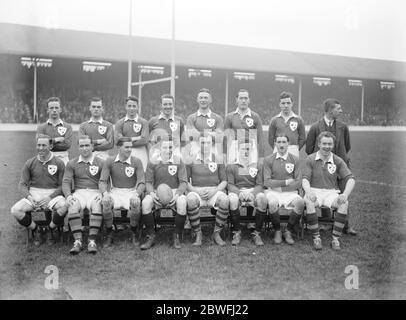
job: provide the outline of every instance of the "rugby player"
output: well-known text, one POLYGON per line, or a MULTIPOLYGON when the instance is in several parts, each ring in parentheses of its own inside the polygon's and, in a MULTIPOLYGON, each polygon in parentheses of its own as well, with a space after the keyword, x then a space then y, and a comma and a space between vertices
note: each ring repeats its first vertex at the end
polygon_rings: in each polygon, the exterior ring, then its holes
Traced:
POLYGON ((103 196, 102 202, 103 206, 103 217, 107 232, 107 237, 104 246, 107 247, 111 245, 113 240, 112 224, 113 222, 113 210, 122 209, 127 210, 130 220, 130 224, 132 232, 132 240, 133 244, 138 245, 136 234, 141 215, 141 201, 145 188, 145 183, 144 170, 140 159, 132 155, 133 147, 133 140, 129 137, 121 137, 117 139, 118 155, 115 157, 110 157, 105 161, 100 178, 99 185, 99 189, 103 196), (111 178, 111 192, 107 191, 110 180, 111 178))
POLYGON ((82 217, 84 208, 89 210, 89 230, 88 253, 97 253, 96 238, 102 223, 102 210, 101 195, 99 189, 99 181, 104 161, 93 153, 93 147, 92 140, 87 136, 79 136, 78 140, 79 148, 79 156, 69 161, 66 166, 62 184, 62 190, 66 198, 68 209, 68 219, 70 228, 74 238, 74 243, 70 253, 74 255, 79 253, 82 249, 82 217), (74 186, 74 192, 72 195, 72 186, 74 186))
MULTIPOLYGON (((196 151, 200 150, 199 143, 199 138, 203 136, 210 135, 216 139, 216 148, 218 147, 222 148, 223 130, 223 120, 221 116, 215 113, 211 110, 212 100, 211 92, 207 89, 203 88, 198 92, 197 98, 197 102, 199 107, 197 111, 187 117, 186 126, 187 135, 193 137, 194 139, 192 148, 196 151)), ((221 152, 223 150, 217 150, 221 152)))
POLYGON ((148 121, 144 119, 139 116, 139 101, 137 97, 133 96, 126 97, 126 116, 116 122, 115 127, 116 140, 122 137, 130 137, 132 144, 132 150, 131 155, 141 160, 145 172, 147 166, 148 160, 148 153, 147 149, 149 137, 149 130, 148 121))
POLYGON ((263 246, 264 244, 261 238, 260 234, 266 214, 267 206, 267 201, 263 191, 263 178, 262 165, 250 162, 250 153, 252 149, 252 144, 248 142, 239 145, 239 159, 237 163, 233 164, 228 164, 226 168, 228 184, 227 185, 231 218, 233 226, 233 234, 232 245, 238 245, 241 240, 240 211, 240 206, 245 205, 255 207, 256 211, 255 220, 255 231, 252 232, 252 238, 256 246, 263 246))
POLYGON ((173 151, 176 157, 180 157, 180 147, 185 145, 184 141, 181 141, 181 138, 184 133, 184 123, 181 117, 175 116, 174 109, 175 105, 175 101, 174 97, 168 94, 161 95, 161 110, 159 115, 152 117, 149 121, 150 145, 149 159, 159 156, 160 150, 160 145, 157 143, 163 140, 172 140, 174 149, 173 151))
MULTIPOLYGON (((349 154, 351 148, 349 128, 346 124, 339 120, 339 118, 343 112, 342 107, 339 100, 331 98, 327 98, 323 103, 324 111, 324 117, 312 125, 309 131, 306 142, 306 153, 309 155, 318 151, 319 150, 317 138, 321 132, 326 131, 330 132, 335 135, 336 139, 332 151, 334 153, 344 160, 349 169, 351 168, 349 154)), ((347 218, 343 232, 354 236, 358 233, 349 224, 349 212, 347 218)), ((343 191, 347 182, 344 180, 338 182, 340 191, 343 191)))
POLYGON ((293 103, 293 95, 288 92, 282 92, 279 97, 279 104, 281 112, 270 120, 268 136, 268 141, 274 153, 277 152, 275 144, 275 137, 277 134, 284 133, 288 136, 289 140, 288 151, 294 155, 299 158, 299 152, 301 148, 305 145, 306 139, 305 127, 303 119, 292 111, 293 103))
POLYGON ((187 165, 188 183, 187 206, 187 210, 190 223, 196 237, 193 246, 201 246, 202 242, 202 233, 200 223, 200 215, 199 210, 201 206, 207 206, 217 210, 213 235, 213 239, 215 243, 221 246, 226 245, 225 241, 221 238, 220 233, 227 220, 229 209, 229 200, 226 193, 227 181, 225 166, 223 163, 223 158, 221 154, 216 154, 215 150, 212 146, 212 136, 200 138, 201 145, 201 150, 195 155, 193 163, 187 165))
POLYGON ((263 135, 262 122, 260 116, 249 108, 250 102, 249 92, 244 89, 240 89, 236 97, 236 103, 237 107, 235 111, 226 115, 224 123, 225 136, 227 137, 227 163, 235 163, 238 158, 238 143, 242 143, 248 140, 254 140, 252 155, 253 162, 262 161, 264 156, 263 135))
POLYGON ((19 224, 33 231, 34 239, 34 244, 38 247, 41 243, 41 235, 38 231, 37 224, 33 221, 29 212, 36 210, 52 210, 52 220, 49 225, 49 230, 47 238, 48 243, 52 244, 54 240, 53 235, 53 230, 58 226, 62 226, 67 210, 64 197, 62 195, 62 182, 65 166, 61 159, 55 157, 51 151, 52 147, 52 140, 49 136, 42 134, 37 134, 36 143, 37 155, 26 161, 23 167, 19 184, 19 190, 24 197, 11 207, 11 213, 16 219, 19 224))
POLYGON ((154 221, 153 212, 154 210, 162 208, 163 206, 155 191, 160 184, 166 184, 171 188, 173 197, 171 203, 165 207, 170 207, 174 208, 176 212, 175 219, 175 228, 173 236, 173 244, 176 249, 181 249, 180 236, 184 228, 186 217, 186 198, 184 194, 186 190, 187 178, 185 165, 178 156, 174 154, 173 150, 174 146, 174 141, 165 139, 159 143, 160 149, 159 155, 153 163, 150 159, 148 164, 145 177, 146 187, 146 194, 142 202, 142 221, 146 227, 147 240, 139 247, 143 250, 151 248, 155 243, 154 221))
POLYGON ((288 152, 289 141, 289 137, 285 132, 276 134, 274 143, 278 152, 264 158, 264 187, 266 187, 265 193, 268 203, 268 209, 271 216, 273 227, 275 231, 274 238, 274 243, 279 245, 282 241, 282 236, 279 211, 279 207, 292 208, 286 229, 283 233, 283 237, 288 244, 293 245, 294 241, 292 237, 292 233, 295 225, 302 214, 304 209, 304 201, 298 193, 301 187, 301 173, 300 169, 299 158, 288 152))
POLYGON ((348 210, 348 199, 354 187, 355 183, 354 177, 343 159, 332 152, 335 142, 335 136, 331 132, 325 131, 319 134, 318 139, 318 151, 308 156, 303 174, 302 186, 305 192, 305 200, 307 211, 307 216, 308 228, 312 231, 314 246, 315 250, 321 250, 322 246, 321 239, 319 234, 318 219, 316 212, 316 207, 324 206, 337 209, 334 222, 332 240, 331 244, 333 249, 337 250, 341 249, 339 240, 345 223, 348 210), (340 179, 346 181, 344 190, 340 193, 338 183, 340 179))
POLYGON ((47 106, 48 110, 49 118, 45 123, 38 125, 37 130, 37 134, 44 134, 50 136, 52 140, 52 145, 53 147, 52 152, 54 156, 59 158, 63 161, 65 165, 69 160, 68 150, 70 149, 72 142, 72 137, 73 133, 71 125, 61 120, 60 115, 62 111, 61 106, 61 100, 57 97, 50 97, 47 101, 47 106))
POLYGON ((109 121, 103 120, 102 115, 104 110, 101 98, 97 97, 93 97, 90 102, 89 111, 90 109, 91 116, 90 120, 84 122, 80 124, 79 129, 79 135, 87 135, 91 140, 92 144, 94 147, 94 154, 100 158, 105 159, 109 156, 108 151, 113 148, 114 144, 114 127, 109 121))

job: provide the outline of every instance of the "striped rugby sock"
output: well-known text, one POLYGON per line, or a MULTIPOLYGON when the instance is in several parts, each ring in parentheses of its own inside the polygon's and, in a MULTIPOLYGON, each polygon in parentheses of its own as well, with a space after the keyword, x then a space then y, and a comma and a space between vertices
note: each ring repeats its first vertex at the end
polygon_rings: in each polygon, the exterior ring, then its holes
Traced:
POLYGON ((81 217, 79 213, 69 213, 68 218, 69 225, 72 233, 75 240, 81 240, 82 238, 82 221, 81 217))
POLYGON ((190 224, 192 228, 195 233, 201 231, 200 218, 200 216, 199 207, 196 208, 191 210, 188 210, 187 213, 189 218, 190 224))
POLYGON ((347 216, 348 215, 337 212, 337 213, 335 217, 333 229, 333 236, 338 237, 340 237, 342 234, 343 229, 345 224, 346 218, 347 220, 347 216))
POLYGON ((319 234, 318 217, 316 211, 315 213, 307 213, 307 216, 306 214, 308 228, 311 232, 313 237, 317 237, 321 235, 319 234))
POLYGON ((90 216, 89 225, 89 239, 95 239, 98 233, 102 223, 103 217, 102 213, 98 213, 92 212, 90 216))

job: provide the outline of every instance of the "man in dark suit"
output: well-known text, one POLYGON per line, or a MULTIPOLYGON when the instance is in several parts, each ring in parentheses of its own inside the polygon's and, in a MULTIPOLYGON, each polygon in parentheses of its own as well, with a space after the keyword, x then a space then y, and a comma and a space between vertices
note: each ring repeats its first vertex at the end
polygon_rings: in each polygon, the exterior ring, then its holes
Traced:
MULTIPOLYGON (((344 160, 348 167, 350 168, 350 159, 348 155, 351 148, 349 129, 346 124, 338 120, 343 111, 340 103, 337 99, 329 98, 323 102, 324 110, 324 117, 320 120, 312 125, 307 136, 306 145, 306 153, 309 155, 318 151, 317 137, 321 132, 326 131, 333 133, 336 138, 334 147, 332 152, 344 160)), ((357 232, 352 228, 351 228, 347 219, 343 232, 356 236, 357 232)), ((345 180, 339 182, 340 190, 345 186, 346 182, 345 180)))

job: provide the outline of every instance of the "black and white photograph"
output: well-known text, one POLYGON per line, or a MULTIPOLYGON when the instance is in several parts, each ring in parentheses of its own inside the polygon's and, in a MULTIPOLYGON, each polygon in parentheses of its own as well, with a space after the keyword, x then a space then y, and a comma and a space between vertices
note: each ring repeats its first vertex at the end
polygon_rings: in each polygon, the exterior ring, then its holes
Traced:
POLYGON ((399 0, 249 0, 0 0, 0 300, 108 300, 155 301, 156 305, 144 305, 144 311, 156 318, 247 317, 257 312, 249 301, 278 300, 406 300, 406 30, 404 26, 405 1, 399 0))

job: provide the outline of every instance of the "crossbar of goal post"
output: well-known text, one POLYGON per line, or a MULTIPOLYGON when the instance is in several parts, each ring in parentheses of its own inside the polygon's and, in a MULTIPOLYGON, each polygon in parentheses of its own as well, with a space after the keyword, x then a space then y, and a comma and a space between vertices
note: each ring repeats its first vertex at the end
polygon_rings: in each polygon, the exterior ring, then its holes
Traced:
MULTIPOLYGON (((151 80, 142 81, 134 82, 131 83, 131 86, 140 86, 139 95, 139 113, 141 116, 141 107, 142 107, 141 103, 142 99, 141 94, 141 88, 146 84, 156 83, 168 81, 171 81, 172 77, 165 77, 167 78, 163 78, 151 80)), ((178 79, 178 75, 173 78, 178 79)))

